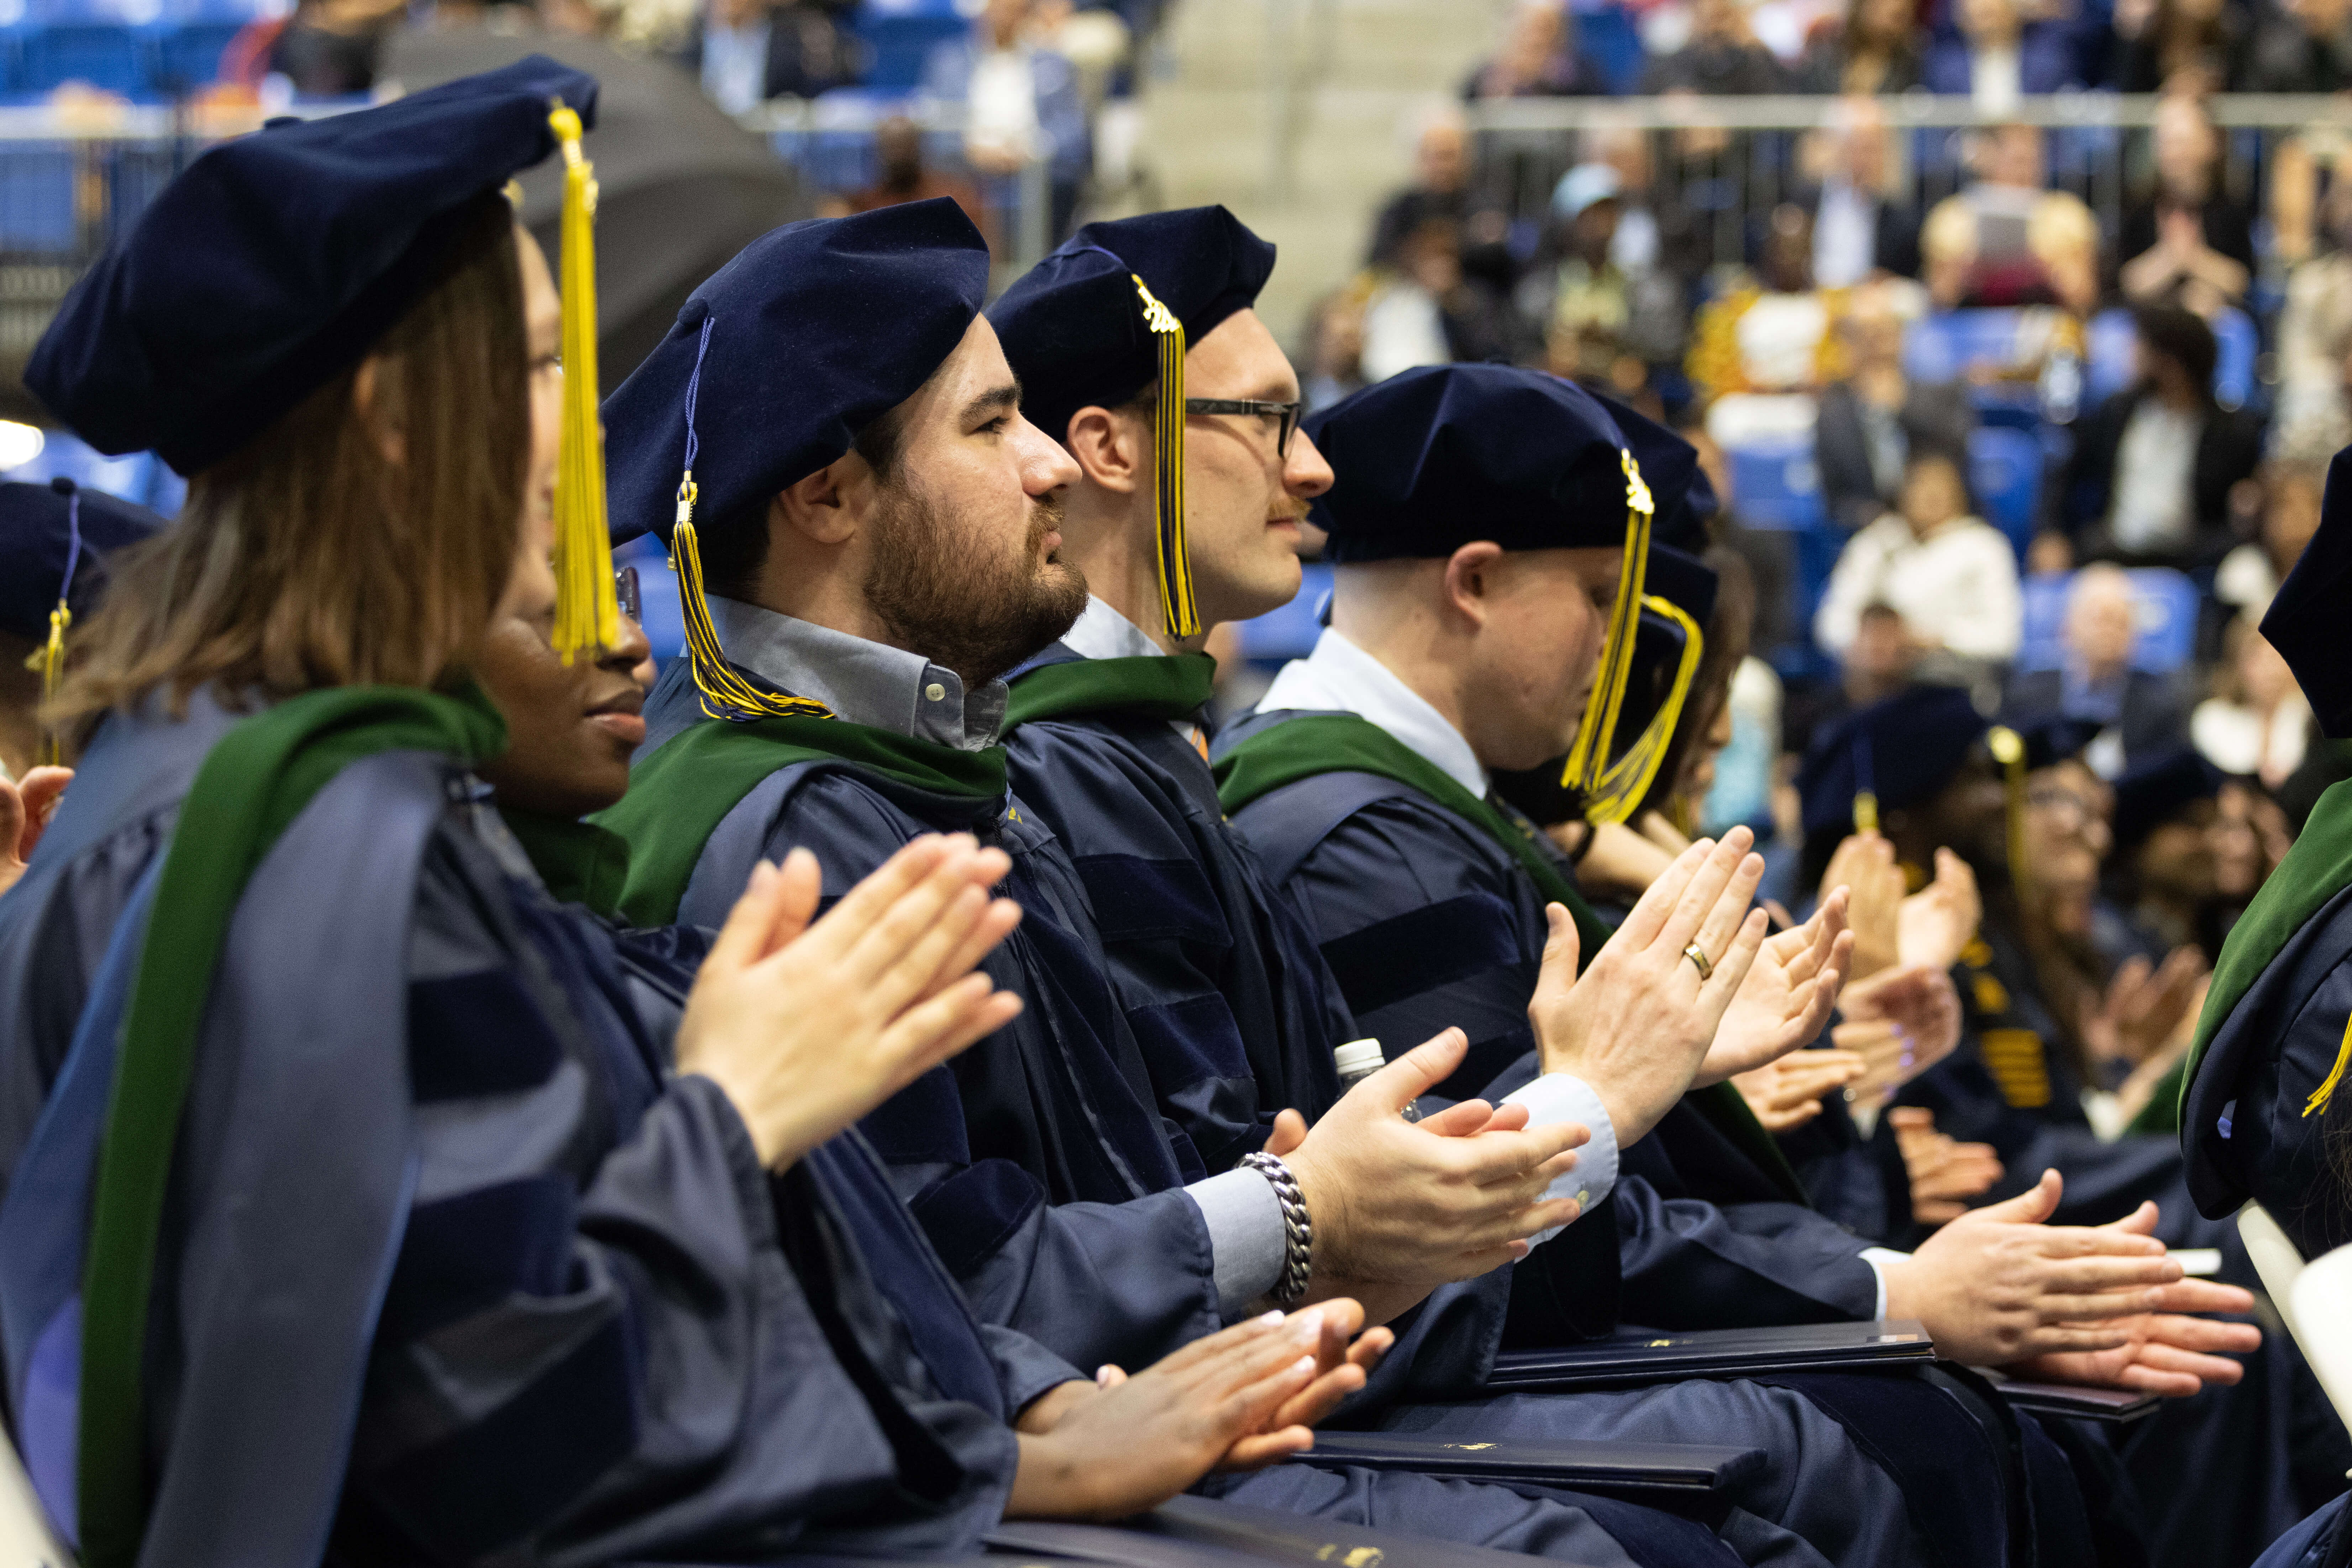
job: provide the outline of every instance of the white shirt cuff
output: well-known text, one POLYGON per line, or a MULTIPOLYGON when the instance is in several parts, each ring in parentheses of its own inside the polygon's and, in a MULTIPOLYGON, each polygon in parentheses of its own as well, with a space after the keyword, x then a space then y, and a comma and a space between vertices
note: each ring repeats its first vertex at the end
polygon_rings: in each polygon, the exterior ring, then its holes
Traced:
POLYGON ((1211 1240, 1213 1274, 1222 1316, 1231 1321, 1276 1287, 1286 1259, 1287 1237, 1280 1205, 1272 1184, 1255 1170, 1239 1167, 1187 1186, 1184 1191, 1200 1210, 1211 1240))
MULTIPOLYGON (((1503 1103, 1528 1107, 1530 1129, 1567 1122, 1578 1122, 1590 1130, 1590 1141, 1576 1150, 1577 1166, 1549 1185, 1545 1199, 1576 1198, 1580 1215, 1589 1213, 1608 1197, 1618 1177, 1619 1152, 1614 1128, 1599 1096, 1587 1083, 1572 1075, 1556 1072, 1542 1075, 1504 1098, 1503 1103)), ((1531 1245, 1542 1245, 1565 1228, 1555 1226, 1531 1237, 1531 1245)))
POLYGON ((1887 1248, 1873 1247, 1865 1248, 1859 1254, 1860 1258, 1870 1266, 1875 1278, 1876 1295, 1873 1317, 1884 1320, 1887 1315, 1887 1295, 1886 1268, 1890 1264, 1908 1260, 1910 1254, 1887 1248))

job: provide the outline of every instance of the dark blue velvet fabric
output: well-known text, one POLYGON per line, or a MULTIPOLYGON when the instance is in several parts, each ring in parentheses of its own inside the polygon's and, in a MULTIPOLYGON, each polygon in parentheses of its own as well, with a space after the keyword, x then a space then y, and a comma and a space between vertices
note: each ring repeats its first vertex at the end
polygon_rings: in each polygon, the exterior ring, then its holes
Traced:
POLYGON ((166 525, 166 520, 147 509, 93 489, 75 490, 69 479, 56 484, 0 483, 0 631, 37 643, 45 640, 61 592, 69 592, 69 606, 78 623, 94 611, 108 572, 106 557, 121 547, 149 538, 166 525), (79 530, 79 553, 75 555, 74 534, 79 530), (73 567, 69 588, 66 579, 69 560, 73 567))

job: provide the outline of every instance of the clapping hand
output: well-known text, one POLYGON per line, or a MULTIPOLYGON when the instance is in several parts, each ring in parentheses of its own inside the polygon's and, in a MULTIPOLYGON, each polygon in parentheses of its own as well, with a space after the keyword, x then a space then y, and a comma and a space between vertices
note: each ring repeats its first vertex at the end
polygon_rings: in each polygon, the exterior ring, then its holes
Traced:
POLYGON ((2242 1381, 2244 1367, 2228 1352, 2247 1353, 2260 1347, 2261 1331, 2253 1325, 2186 1314, 2252 1311, 2252 1295, 2237 1287, 2202 1279, 2186 1279, 2151 1293, 2158 1301, 2155 1309, 2101 1325, 2123 1336, 2124 1343, 2104 1351, 2052 1353, 2012 1365, 2005 1370, 2021 1377, 2135 1390, 2171 1397, 2190 1397, 2207 1384, 2233 1385, 2242 1381))
POLYGON ((2201 954, 2192 944, 2175 948, 2157 968, 2145 956, 2134 955, 2119 966, 2105 993, 2095 1006, 2086 1007, 2083 1026, 2084 1039, 2095 1058, 2122 1061, 2136 1066, 2155 1055, 2188 1016, 2208 970, 2201 954))
POLYGON ((1900 900, 1897 912, 1897 946, 1899 962, 1906 966, 1949 970, 1975 937, 1981 921, 1982 906, 1975 874, 1964 858, 1948 847, 1936 850, 1936 877, 1921 890, 1900 900))
POLYGON ((1924 1225, 1943 1225, 1969 1212, 1968 1200, 1982 1195, 2000 1179, 2004 1169, 1990 1145, 1960 1142, 1936 1129, 1932 1111, 1921 1107, 1897 1107, 1887 1112, 1887 1121, 1895 1135, 1909 1183, 1915 1221, 1924 1225))
POLYGON ((48 820, 72 777, 72 770, 53 765, 30 768, 22 781, 12 781, 0 769, 0 892, 5 892, 23 876, 48 820))
POLYGON ((1834 1046, 1859 1052, 1866 1058, 1866 1070, 1851 1088, 1851 1098, 1857 1103, 1877 1108, 1896 1089, 1948 1056, 1958 1044, 1961 1024, 1961 1007, 1948 971, 1939 967, 1905 967, 1883 971, 1872 979, 1848 987, 1843 999, 1846 1018, 1831 1035, 1834 1046))
POLYGON ((1822 1110, 1822 1097, 1849 1084, 1864 1070, 1864 1059, 1855 1052, 1832 1049, 1796 1051, 1741 1074, 1731 1080, 1766 1131, 1776 1133, 1795 1130, 1814 1119, 1822 1110))
POLYGON ((1809 922, 1767 938, 1726 1013, 1694 1082, 1700 1088, 1748 1072, 1807 1045, 1820 1034, 1838 999, 1845 968, 1851 963, 1854 939, 1843 927, 1848 894, 1839 888, 1825 897, 1809 922))
POLYGON ((1863 981, 1901 962, 1899 943, 1900 908, 1905 895, 1904 879, 1890 842, 1874 834, 1856 834, 1843 839, 1833 853, 1820 884, 1822 889, 1847 889, 1851 900, 1846 919, 1856 942, 1848 981, 1863 981))

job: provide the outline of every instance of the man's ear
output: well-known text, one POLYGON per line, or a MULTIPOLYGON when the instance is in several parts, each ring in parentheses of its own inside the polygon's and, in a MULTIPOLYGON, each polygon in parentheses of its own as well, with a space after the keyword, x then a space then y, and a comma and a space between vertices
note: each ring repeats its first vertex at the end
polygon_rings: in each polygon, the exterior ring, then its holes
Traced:
POLYGON ((1118 494, 1132 494, 1143 482, 1148 456, 1140 422, 1092 405, 1073 415, 1066 435, 1066 447, 1088 479, 1104 489, 1118 494))
POLYGON ((847 542, 858 531, 873 485, 871 467, 855 450, 782 490, 771 505, 771 527, 782 524, 817 544, 838 545, 847 542))
POLYGON ((1473 630, 1483 627, 1488 616, 1504 552, 1497 543, 1481 541, 1464 545, 1446 561, 1441 595, 1447 614, 1464 618, 1473 630))

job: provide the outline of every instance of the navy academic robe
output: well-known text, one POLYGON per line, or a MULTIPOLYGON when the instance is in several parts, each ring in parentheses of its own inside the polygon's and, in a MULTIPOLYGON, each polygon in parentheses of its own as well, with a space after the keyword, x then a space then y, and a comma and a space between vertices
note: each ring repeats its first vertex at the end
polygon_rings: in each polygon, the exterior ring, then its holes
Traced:
MULTIPOLYGON (((1004 1413, 1072 1371, 1014 1336, 966 1340, 925 1363, 849 1239, 873 1233, 854 1147, 826 1152, 772 1185, 731 1107, 707 1079, 669 1079, 601 929, 552 903, 481 793, 444 757, 408 751, 352 763, 308 805, 258 867, 233 919, 203 1026, 157 1277, 148 1440, 155 1479, 146 1563, 482 1560, 759 1559, 794 1550, 926 1553, 970 1551, 1000 1515, 1016 1457, 1004 1413)), ((0 1208, 0 1303, 12 1426, 51 1513, 71 1525, 79 1283, 89 1186, 121 1018, 164 846, 190 777, 231 719, 201 696, 186 721, 109 721, 25 879, 0 905, 6 1197, 0 1208)))

